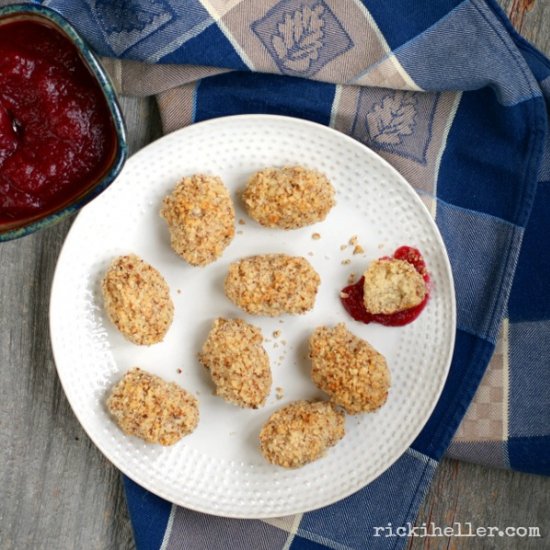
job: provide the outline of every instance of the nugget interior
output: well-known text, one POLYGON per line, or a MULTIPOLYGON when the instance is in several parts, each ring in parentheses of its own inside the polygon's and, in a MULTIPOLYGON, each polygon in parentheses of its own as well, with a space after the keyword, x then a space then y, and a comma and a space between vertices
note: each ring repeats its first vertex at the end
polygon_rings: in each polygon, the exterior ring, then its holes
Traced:
POLYGON ((421 274, 409 263, 400 259, 387 258, 374 261, 370 264, 364 275, 364 305, 368 312, 375 314, 391 314, 411 308, 421 303, 427 292, 425 282, 421 274))

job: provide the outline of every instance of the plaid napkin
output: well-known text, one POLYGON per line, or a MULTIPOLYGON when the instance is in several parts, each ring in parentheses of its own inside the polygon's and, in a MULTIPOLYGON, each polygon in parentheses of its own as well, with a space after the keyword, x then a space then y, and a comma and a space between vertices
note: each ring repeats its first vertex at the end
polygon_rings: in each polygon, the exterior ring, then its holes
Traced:
POLYGON ((334 127, 362 142, 392 163, 414 186, 434 216, 445 241, 455 276, 458 312, 456 347, 449 378, 434 413, 410 449, 383 475, 359 492, 332 506, 309 513, 263 521, 221 519, 175 507, 126 480, 127 498, 139 549, 209 548, 275 549, 284 548, 382 549, 403 547, 406 537, 377 537, 375 527, 402 526, 413 521, 439 460, 445 455, 541 474, 550 474, 550 258, 542 244, 550 232, 550 140, 547 127, 550 98, 550 62, 518 35, 493 0, 118 0, 49 0, 42 2, 64 14, 103 56, 119 90, 125 94, 158 95, 165 132, 212 117, 246 113, 271 113, 305 118, 334 127))

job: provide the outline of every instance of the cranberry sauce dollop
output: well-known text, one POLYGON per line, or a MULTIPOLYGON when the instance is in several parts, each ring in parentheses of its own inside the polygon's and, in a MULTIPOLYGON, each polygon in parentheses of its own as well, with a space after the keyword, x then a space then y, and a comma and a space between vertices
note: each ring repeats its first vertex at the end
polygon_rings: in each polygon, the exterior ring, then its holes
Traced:
POLYGON ((96 181, 105 171, 112 161, 116 146, 116 134, 107 102, 101 88, 81 58, 72 42, 60 32, 46 24, 36 20, 17 20, 0 25, 0 223, 10 223, 40 215, 65 204, 96 181))
POLYGON ((356 320, 365 323, 375 322, 387 326, 402 326, 410 323, 418 317, 426 305, 429 297, 429 284, 430 278, 423 258, 421 254, 417 249, 407 246, 403 246, 394 251, 393 258, 406 261, 412 265, 422 276, 426 284, 426 295, 421 303, 411 308, 391 314, 373 314, 367 311, 364 305, 363 299, 364 287, 364 277, 352 285, 345 287, 341 293, 341 302, 348 313, 356 320))

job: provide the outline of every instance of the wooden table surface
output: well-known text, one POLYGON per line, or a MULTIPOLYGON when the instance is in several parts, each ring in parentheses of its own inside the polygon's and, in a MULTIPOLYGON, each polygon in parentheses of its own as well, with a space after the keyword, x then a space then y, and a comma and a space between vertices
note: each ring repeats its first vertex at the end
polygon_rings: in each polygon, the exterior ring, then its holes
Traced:
MULTIPOLYGON (((0 350, 2 377, 0 390, 0 550, 132 549, 134 544, 119 473, 97 450, 83 431, 69 407, 56 373, 50 346, 48 327, 49 292, 57 257, 72 220, 69 219, 54 227, 20 240, 0 245, 0 350)), ((433 522, 440 526, 471 522, 475 526, 538 526, 544 539, 513 539, 410 538, 408 549, 518 549, 550 548, 550 478, 494 469, 445 459, 440 466, 417 520, 417 525, 433 522)), ((550 56, 550 0, 501 0, 502 5, 522 34, 550 56)), ((161 135, 154 100, 124 98, 122 104, 129 130, 131 152, 161 135)))

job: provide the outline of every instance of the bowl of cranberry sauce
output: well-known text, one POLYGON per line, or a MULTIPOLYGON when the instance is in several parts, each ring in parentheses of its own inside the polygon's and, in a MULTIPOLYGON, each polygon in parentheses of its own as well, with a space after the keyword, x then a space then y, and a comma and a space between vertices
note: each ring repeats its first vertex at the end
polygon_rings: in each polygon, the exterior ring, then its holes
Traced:
POLYGON ((40 5, 23 4, 0 8, 0 241, 18 238, 50 225, 75 212, 105 189, 118 175, 127 157, 126 135, 123 117, 110 81, 97 59, 71 25, 55 11, 40 5))

